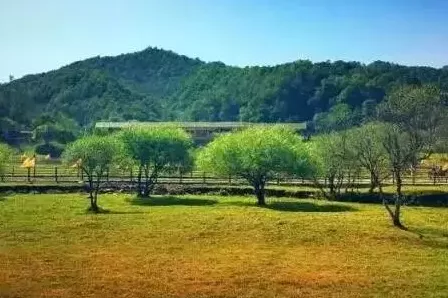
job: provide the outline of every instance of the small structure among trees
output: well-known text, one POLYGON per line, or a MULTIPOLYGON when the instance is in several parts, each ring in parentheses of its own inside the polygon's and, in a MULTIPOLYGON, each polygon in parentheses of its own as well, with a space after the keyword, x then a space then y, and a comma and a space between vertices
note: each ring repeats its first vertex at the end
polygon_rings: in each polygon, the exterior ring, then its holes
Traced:
MULTIPOLYGON (((140 122, 136 121, 122 122, 106 122, 100 121, 95 124, 95 129, 102 130, 109 130, 114 131, 129 128, 137 129, 136 128, 154 129, 168 127, 175 127, 183 129, 189 134, 196 143, 201 144, 209 142, 218 134, 236 131, 255 126, 259 127, 274 126, 270 123, 260 123, 238 122, 140 122)), ((306 125, 305 123, 283 123, 282 125, 286 126, 297 132, 299 132, 305 129, 306 125)))

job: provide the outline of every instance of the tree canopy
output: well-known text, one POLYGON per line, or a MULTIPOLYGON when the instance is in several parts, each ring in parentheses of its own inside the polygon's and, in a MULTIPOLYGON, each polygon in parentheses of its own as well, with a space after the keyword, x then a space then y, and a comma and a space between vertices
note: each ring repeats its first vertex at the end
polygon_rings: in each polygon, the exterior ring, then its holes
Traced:
POLYGON ((265 205, 265 186, 268 181, 282 174, 295 174, 304 177, 311 176, 314 169, 306 146, 294 131, 281 126, 276 126, 272 127, 255 127, 246 129, 241 131, 220 136, 214 140, 199 152, 197 161, 199 168, 205 171, 222 175, 232 175, 246 179, 254 188, 254 192, 257 197, 259 205, 265 205))
POLYGON ((141 127, 131 127, 120 132, 118 137, 120 138, 124 147, 124 155, 134 161, 139 166, 138 179, 138 194, 145 197, 149 196, 154 186, 157 182, 158 177, 162 171, 168 171, 181 170, 181 168, 190 167, 192 163, 190 151, 193 144, 190 136, 184 130, 174 127, 158 127, 149 129, 141 127), (143 184, 142 182, 142 176, 144 179, 143 184))
POLYGON ((83 137, 68 145, 63 154, 63 159, 69 166, 76 165, 87 175, 89 195, 91 205, 90 209, 94 212, 99 212, 100 210, 97 203, 97 197, 103 178, 109 170, 110 167, 118 160, 120 148, 119 144, 114 137, 108 136, 99 136, 93 135, 83 137))
POLYGON ((9 162, 13 152, 11 148, 7 145, 2 143, 0 143, 0 177, 3 181, 4 175, 4 171, 5 173, 7 163, 9 162))

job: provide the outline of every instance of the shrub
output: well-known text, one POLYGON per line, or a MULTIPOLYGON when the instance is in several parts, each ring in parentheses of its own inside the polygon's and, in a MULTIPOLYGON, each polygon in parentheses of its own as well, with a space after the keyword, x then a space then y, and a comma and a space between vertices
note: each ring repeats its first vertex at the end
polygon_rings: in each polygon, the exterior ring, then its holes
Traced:
POLYGON ((55 142, 51 142, 49 143, 45 143, 37 145, 36 145, 35 149, 35 153, 42 155, 48 155, 48 154, 52 157, 60 157, 65 148, 64 145, 55 142))

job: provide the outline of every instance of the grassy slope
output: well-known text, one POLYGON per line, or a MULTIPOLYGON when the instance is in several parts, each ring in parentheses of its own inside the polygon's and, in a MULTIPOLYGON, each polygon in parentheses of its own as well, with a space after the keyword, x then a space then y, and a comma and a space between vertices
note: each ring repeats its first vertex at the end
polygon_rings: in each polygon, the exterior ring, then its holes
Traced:
POLYGON ((14 195, 0 199, 0 297, 294 297, 445 297, 448 292, 448 209, 404 208, 404 221, 412 230, 407 232, 391 228, 382 206, 318 202, 307 200, 275 199, 270 201, 270 208, 259 208, 252 206, 253 198, 227 197, 190 197, 156 198, 151 205, 142 205, 123 195, 102 195, 99 203, 112 212, 108 214, 94 215, 84 213, 88 202, 83 195, 14 195))

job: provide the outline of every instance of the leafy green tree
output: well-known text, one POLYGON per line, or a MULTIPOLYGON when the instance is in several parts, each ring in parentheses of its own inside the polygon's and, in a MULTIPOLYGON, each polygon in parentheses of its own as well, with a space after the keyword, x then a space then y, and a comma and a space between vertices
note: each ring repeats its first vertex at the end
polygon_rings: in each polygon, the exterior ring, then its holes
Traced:
POLYGON ((0 176, 1 180, 4 180, 4 176, 7 164, 10 162, 10 159, 12 155, 12 150, 8 145, 0 143, 0 176))
POLYGON ((88 181, 88 187, 90 202, 90 210, 96 213, 100 212, 97 202, 98 193, 104 177, 109 169, 116 161, 119 155, 120 146, 116 139, 110 136, 85 136, 68 145, 63 154, 63 160, 69 165, 76 163, 85 174, 88 181))
POLYGON ((328 112, 324 113, 316 114, 314 121, 315 129, 319 132, 328 133, 334 131, 339 131, 347 129, 359 123, 359 116, 357 111, 352 111, 351 107, 344 103, 333 106, 328 112))
POLYGON ((185 131, 179 128, 171 127, 164 127, 144 128, 136 126, 123 130, 118 134, 121 139, 124 147, 124 154, 135 161, 139 168, 138 175, 138 186, 137 190, 139 196, 148 197, 151 193, 161 172, 183 168, 191 164, 191 157, 192 139, 185 131))
POLYGON ((419 165, 421 160, 427 158, 433 151, 433 149, 437 142, 438 132, 446 116, 447 109, 440 91, 437 87, 424 85, 426 86, 410 86, 400 87, 388 96, 387 100, 380 105, 379 110, 379 115, 383 121, 389 123, 384 133, 382 143, 387 153, 388 161, 395 177, 396 185, 396 191, 394 207, 390 207, 385 200, 384 204, 392 220, 394 226, 404 228, 400 218, 403 201, 402 188, 402 177, 404 172, 410 169, 414 169, 419 165))
POLYGON ((278 175, 285 174, 290 174, 299 175, 305 177, 311 176, 314 170, 306 145, 297 134, 293 131, 281 126, 275 126, 273 127, 254 127, 228 134, 221 135, 203 148, 198 154, 198 167, 202 170, 220 175, 232 175, 246 179, 253 188, 259 205, 265 205, 265 187, 267 182, 278 175))

